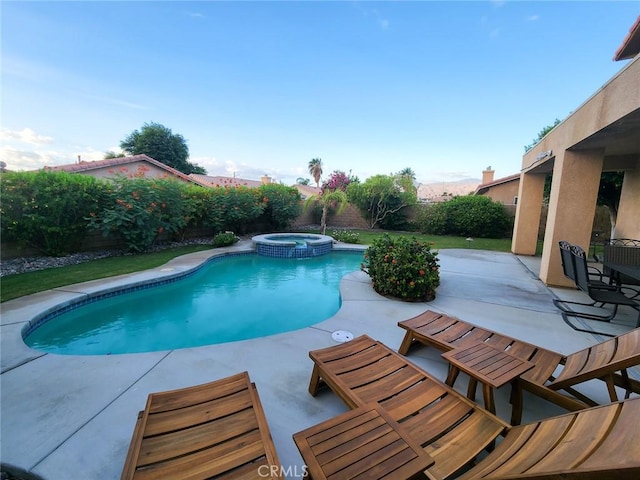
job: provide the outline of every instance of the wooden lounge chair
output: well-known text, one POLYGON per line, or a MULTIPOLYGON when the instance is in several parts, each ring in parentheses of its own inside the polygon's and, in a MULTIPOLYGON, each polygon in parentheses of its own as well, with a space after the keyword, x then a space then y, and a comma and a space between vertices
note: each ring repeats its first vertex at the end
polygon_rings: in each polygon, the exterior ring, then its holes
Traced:
POLYGON ((394 421, 400 423, 413 439, 435 460, 435 464, 427 470, 434 478, 446 478, 467 464, 486 448, 491 447, 496 439, 509 428, 508 424, 485 410, 387 347, 367 336, 363 335, 349 342, 310 352, 314 365, 309 388, 311 395, 315 396, 320 386, 324 383, 352 409, 376 402, 381 405, 394 421))
MULTIPOLYGON (((427 311, 417 316, 397 324, 407 331, 398 352, 406 356, 413 345, 432 346, 443 352, 459 348, 465 348, 484 341, 497 348, 504 348, 512 355, 535 364, 534 368, 520 376, 517 383, 518 387, 531 392, 566 409, 573 411, 597 405, 595 401, 572 388, 579 383, 594 379, 604 380, 611 402, 619 400, 614 386, 625 388, 625 398, 629 397, 631 392, 640 393, 640 382, 629 377, 626 369, 640 364, 640 329, 635 329, 627 333, 566 356, 562 354, 465 322, 457 318, 431 311, 427 311), (560 394, 560 389, 571 395, 560 394)), ((522 402, 514 402, 511 424, 520 424, 522 410, 522 402)), ((522 395, 512 395, 517 401, 522 395)))
POLYGON ((640 397, 555 417, 538 422, 511 428, 496 449, 470 470, 458 477, 458 480, 485 479, 587 479, 592 480, 625 479, 630 480, 640 478, 640 432, 637 425, 640 414, 640 397))
POLYGON ((223 379, 202 385, 176 390, 149 394, 145 411, 139 413, 121 479, 161 479, 178 478, 182 480, 218 478, 231 479, 281 478, 281 469, 258 394, 255 385, 251 383, 247 371, 223 379))

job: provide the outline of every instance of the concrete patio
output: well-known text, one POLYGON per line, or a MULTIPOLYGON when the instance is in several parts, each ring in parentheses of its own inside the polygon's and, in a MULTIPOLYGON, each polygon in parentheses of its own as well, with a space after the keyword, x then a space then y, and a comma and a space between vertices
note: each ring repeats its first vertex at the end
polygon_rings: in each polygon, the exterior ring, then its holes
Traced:
MULTIPOLYGON (((177 275, 204 262, 214 251, 186 255, 154 270, 70 286, 17 299, 1 304, 1 461, 31 471, 47 479, 76 478, 103 480, 119 479, 138 411, 144 407, 148 393, 203 383, 246 370, 256 383, 282 465, 289 470, 291 479, 302 473, 302 460, 292 439, 292 434, 348 410, 332 392, 326 390, 314 398, 307 391, 312 365, 307 352, 335 344, 330 333, 344 329, 356 335, 367 334, 397 350, 405 332, 396 323, 430 308, 566 354, 607 339, 603 336, 575 331, 565 324, 552 301, 555 295, 563 299, 580 298, 581 293, 566 289, 548 289, 537 277, 540 258, 466 249, 440 251, 441 281, 436 300, 428 303, 405 303, 384 298, 373 292, 367 276, 361 272, 350 273, 341 282, 342 307, 336 315, 318 324, 297 331, 245 341, 195 348, 138 354, 103 356, 64 356, 32 351, 22 341, 20 331, 36 314, 96 291, 144 281, 160 276, 177 275)), ((408 358, 444 381, 448 367, 434 349, 417 349, 408 358)), ((523 423, 559 414, 564 410, 525 393, 523 423)), ((625 307, 611 325, 600 322, 579 323, 583 326, 620 334, 633 328, 638 313, 625 307)), ((605 404, 609 399, 601 382, 588 382, 579 388, 605 404)), ((508 387, 496 393, 498 415, 509 421, 508 387)), ((466 378, 463 374, 456 384, 456 389, 466 394, 466 378)), ((226 250, 251 248, 247 242, 226 250)))

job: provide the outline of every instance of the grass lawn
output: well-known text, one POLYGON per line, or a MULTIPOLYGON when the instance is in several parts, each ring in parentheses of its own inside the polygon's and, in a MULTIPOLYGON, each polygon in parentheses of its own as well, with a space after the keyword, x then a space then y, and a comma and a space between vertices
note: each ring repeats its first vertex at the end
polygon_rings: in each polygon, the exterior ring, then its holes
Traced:
MULTIPOLYGON (((0 278, 0 303, 23 296, 63 286, 107 277, 135 272, 157 267, 164 264, 173 258, 190 253, 210 249, 208 245, 190 245, 157 252, 106 258, 71 266, 53 268, 21 274, 12 275, 0 278)), ((421 235, 421 234, 401 232, 387 232, 393 237, 403 236, 414 237, 426 242, 432 242, 435 250, 451 248, 467 248, 509 252, 511 244, 511 239, 475 239, 469 242, 463 237, 421 235)), ((356 230, 360 235, 360 244, 366 245, 371 243, 374 239, 384 234, 380 231, 356 230)))

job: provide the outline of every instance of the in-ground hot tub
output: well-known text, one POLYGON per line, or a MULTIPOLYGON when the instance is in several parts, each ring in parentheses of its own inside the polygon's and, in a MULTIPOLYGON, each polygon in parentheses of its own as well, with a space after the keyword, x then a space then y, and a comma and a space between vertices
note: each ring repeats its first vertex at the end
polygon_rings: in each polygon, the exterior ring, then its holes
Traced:
POLYGON ((283 258, 309 258, 327 254, 332 250, 333 238, 329 236, 317 234, 295 233, 275 233, 255 236, 252 239, 258 254, 272 257, 283 258))

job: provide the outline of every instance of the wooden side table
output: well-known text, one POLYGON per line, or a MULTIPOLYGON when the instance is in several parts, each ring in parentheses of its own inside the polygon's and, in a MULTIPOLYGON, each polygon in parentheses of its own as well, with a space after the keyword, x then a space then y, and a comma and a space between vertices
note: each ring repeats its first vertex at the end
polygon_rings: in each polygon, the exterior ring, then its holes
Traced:
POLYGON ((460 371, 470 375, 467 397, 475 401, 475 393, 478 381, 482 383, 485 408, 492 413, 496 413, 493 389, 498 388, 510 382, 512 383, 512 396, 513 408, 522 403, 521 390, 514 384, 520 375, 533 368, 534 364, 516 357, 503 350, 484 343, 480 343, 467 348, 452 350, 441 355, 450 363, 449 373, 446 381, 447 385, 452 386, 460 371))
POLYGON ((423 471, 435 463, 430 455, 406 433, 403 427, 390 417, 378 403, 363 406, 330 419, 293 435, 294 440, 305 462, 309 475, 313 480, 358 478, 364 480, 375 480, 383 478, 426 478, 423 471))

